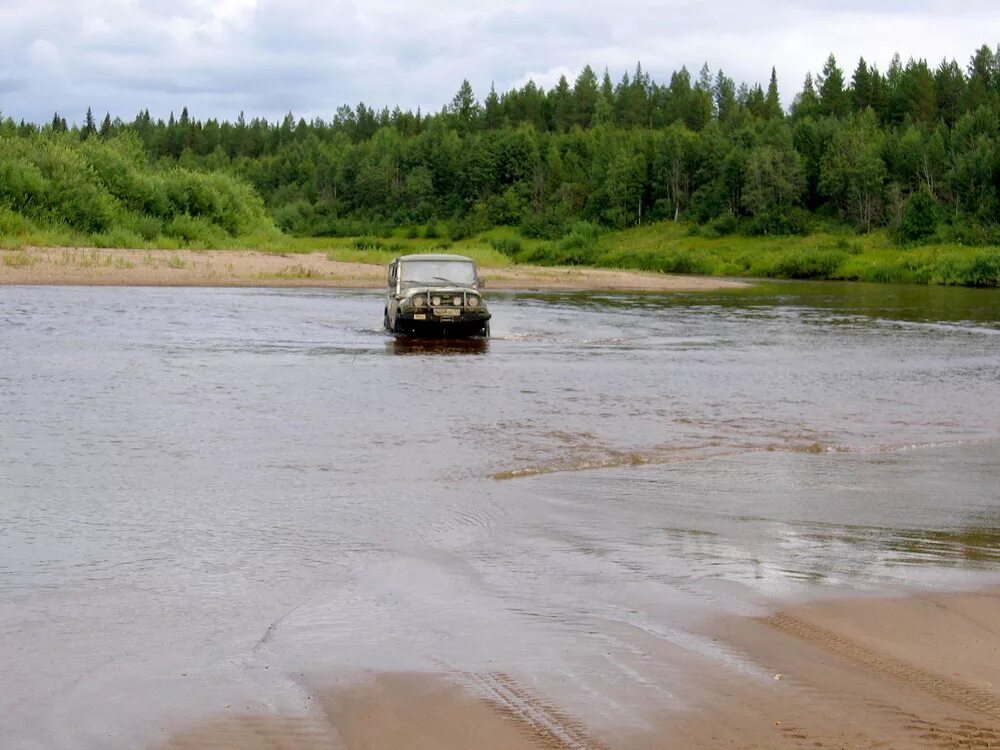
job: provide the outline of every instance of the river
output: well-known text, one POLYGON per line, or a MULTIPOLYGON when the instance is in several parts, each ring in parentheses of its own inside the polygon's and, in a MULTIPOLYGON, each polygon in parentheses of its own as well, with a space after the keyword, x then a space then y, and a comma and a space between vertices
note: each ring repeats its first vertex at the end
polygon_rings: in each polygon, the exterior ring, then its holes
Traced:
POLYGON ((414 343, 381 332, 381 300, 375 292, 323 290, 7 287, 0 298, 0 748, 135 748, 161 740, 169 717, 209 715, 225 702, 278 713, 301 705, 301 677, 361 670, 506 670, 544 690, 558 683, 567 707, 592 712, 621 710, 620 686, 648 685, 673 699, 669 664, 653 663, 622 630, 627 626, 708 659, 739 660, 697 634, 702 618, 759 612, 775 601, 912 588, 970 588, 999 579, 1000 559, 1000 297, 996 291, 846 284, 773 284, 700 294, 492 293, 493 338, 486 342, 414 343))

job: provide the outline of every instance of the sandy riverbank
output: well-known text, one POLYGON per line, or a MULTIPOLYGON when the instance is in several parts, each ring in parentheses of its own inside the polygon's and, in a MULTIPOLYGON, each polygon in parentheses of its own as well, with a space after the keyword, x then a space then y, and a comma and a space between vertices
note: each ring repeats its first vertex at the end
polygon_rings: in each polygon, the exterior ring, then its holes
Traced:
MULTIPOLYGON (((525 681, 500 671, 480 674, 440 674, 388 673, 363 675, 338 688, 321 687, 323 681, 303 683, 308 693, 302 717, 255 717, 230 706, 223 719, 174 735, 161 750, 313 748, 525 749, 783 748, 969 748, 980 750, 1000 747, 1000 590, 973 593, 913 595, 886 599, 861 598, 792 607, 764 617, 726 619, 711 626, 705 634, 732 658, 724 662, 689 655, 681 660, 684 686, 680 707, 651 698, 618 726, 593 726, 585 715, 575 716, 561 709, 565 696, 540 694, 525 681)), ((566 685, 567 695, 578 686, 566 685)), ((664 696, 648 689, 647 696, 664 696)))
MULTIPOLYGON (((20 250, 0 252, 0 285, 234 286, 376 288, 384 283, 385 269, 380 265, 331 261, 325 253, 285 254, 230 250, 141 250, 28 247, 20 250)), ((744 286, 740 283, 721 279, 599 269, 532 267, 481 268, 488 290, 515 290, 538 289, 567 290, 701 291, 744 286)))

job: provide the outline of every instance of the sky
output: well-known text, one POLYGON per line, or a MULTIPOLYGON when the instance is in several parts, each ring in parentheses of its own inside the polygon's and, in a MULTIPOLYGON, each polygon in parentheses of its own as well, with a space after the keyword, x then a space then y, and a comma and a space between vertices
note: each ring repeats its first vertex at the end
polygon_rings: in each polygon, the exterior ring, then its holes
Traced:
POLYGON ((686 65, 694 78, 704 63, 740 82, 767 84, 772 66, 776 67, 783 105, 789 105, 808 71, 818 72, 832 51, 849 79, 860 55, 885 70, 894 54, 927 59, 933 67, 945 57, 966 65, 975 48, 1000 42, 1000 2, 913 0, 805 0, 801 2, 626 0, 596 4, 580 0, 493 0, 481 4, 471 0, 93 0, 0 0, 0 111, 5 116, 37 122, 50 121, 55 110, 72 122, 81 122, 89 105, 99 121, 106 112, 130 121, 142 108, 162 119, 186 106, 193 118, 235 119, 239 112, 276 121, 290 111, 297 117, 330 119, 341 104, 438 111, 468 78, 481 101, 493 83, 499 93, 532 80, 548 89, 565 73, 571 84, 586 63, 601 75, 606 67, 616 82, 639 62, 654 79, 666 84, 673 71, 686 65))

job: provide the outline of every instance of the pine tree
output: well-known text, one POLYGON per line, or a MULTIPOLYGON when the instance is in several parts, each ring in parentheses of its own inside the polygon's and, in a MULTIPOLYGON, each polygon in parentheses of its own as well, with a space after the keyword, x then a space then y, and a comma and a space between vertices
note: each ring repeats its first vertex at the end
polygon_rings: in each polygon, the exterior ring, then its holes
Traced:
POLYGON ((485 100, 484 105, 484 127, 490 130, 497 129, 501 124, 501 107, 500 100, 495 90, 493 82, 491 82, 490 91, 485 100))
POLYGON ((838 67, 835 57, 831 52, 823 68, 819 85, 820 113, 840 117, 847 115, 848 107, 847 95, 845 91, 843 71, 838 67))
POLYGON ((81 133, 81 138, 86 138, 97 132, 96 122, 90 107, 88 106, 85 117, 85 123, 81 133))
POLYGON ((915 61, 911 59, 905 72, 906 83, 905 88, 908 104, 908 112, 915 121, 926 123, 933 123, 937 118, 938 110, 934 78, 925 60, 915 61))
POLYGON ((601 91, 607 104, 613 109, 614 107, 614 89, 608 69, 605 68, 601 84, 601 91))
POLYGON ((715 102, 715 109, 718 119, 723 122, 729 119, 736 110, 737 103, 736 98, 736 89, 735 82, 724 74, 721 68, 717 74, 713 88, 713 94, 715 102))
POLYGON ((561 75, 557 84, 549 93, 549 98, 551 105, 552 118, 551 129, 562 132, 568 130, 572 123, 574 104, 570 88, 565 75, 561 75))
POLYGON ((599 89, 596 75, 590 66, 586 65, 576 79, 573 90, 573 123, 583 128, 589 127, 593 118, 599 89))
POLYGON ((853 74, 850 91, 854 111, 860 111, 873 106, 873 89, 871 72, 864 58, 860 56, 858 64, 853 74))
POLYGON ((966 81, 961 69, 955 60, 948 61, 942 60, 934 75, 936 98, 941 118, 950 128, 958 120, 962 113, 962 107, 966 89, 966 81))
POLYGON ((112 133, 112 123, 109 112, 106 112, 105 118, 104 118, 100 127, 99 134, 103 140, 111 137, 112 133))
POLYGON ((763 112, 765 119, 773 119, 782 117, 784 113, 782 108, 780 102, 776 73, 776 69, 772 67, 771 75, 764 102, 763 112))
POLYGON ((471 85, 468 80, 464 79, 458 91, 453 98, 447 110, 453 117, 460 129, 467 130, 472 128, 481 115, 481 109, 475 98, 471 85))
POLYGON ((819 112, 819 98, 816 92, 813 76, 811 72, 807 72, 804 81, 802 90, 796 97, 793 103, 792 110, 793 114, 797 117, 816 116, 819 112))

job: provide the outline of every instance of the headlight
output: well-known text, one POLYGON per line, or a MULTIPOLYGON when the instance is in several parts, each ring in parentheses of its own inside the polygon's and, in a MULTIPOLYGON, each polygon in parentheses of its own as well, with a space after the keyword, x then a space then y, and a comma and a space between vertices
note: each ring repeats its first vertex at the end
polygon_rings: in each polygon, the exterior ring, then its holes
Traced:
POLYGON ((426 298, 422 295, 416 295, 412 298, 412 302, 414 306, 419 308, 424 306, 426 303, 426 298))
POLYGON ((454 306, 460 306, 462 303, 462 297, 460 296, 457 296, 453 297, 452 302, 454 306))
POLYGON ((469 296, 467 303, 469 307, 477 307, 479 304, 479 298, 474 296, 469 296))
POLYGON ((431 303, 434 307, 441 304, 441 298, 437 296, 436 296, 432 298, 431 299, 431 303))

